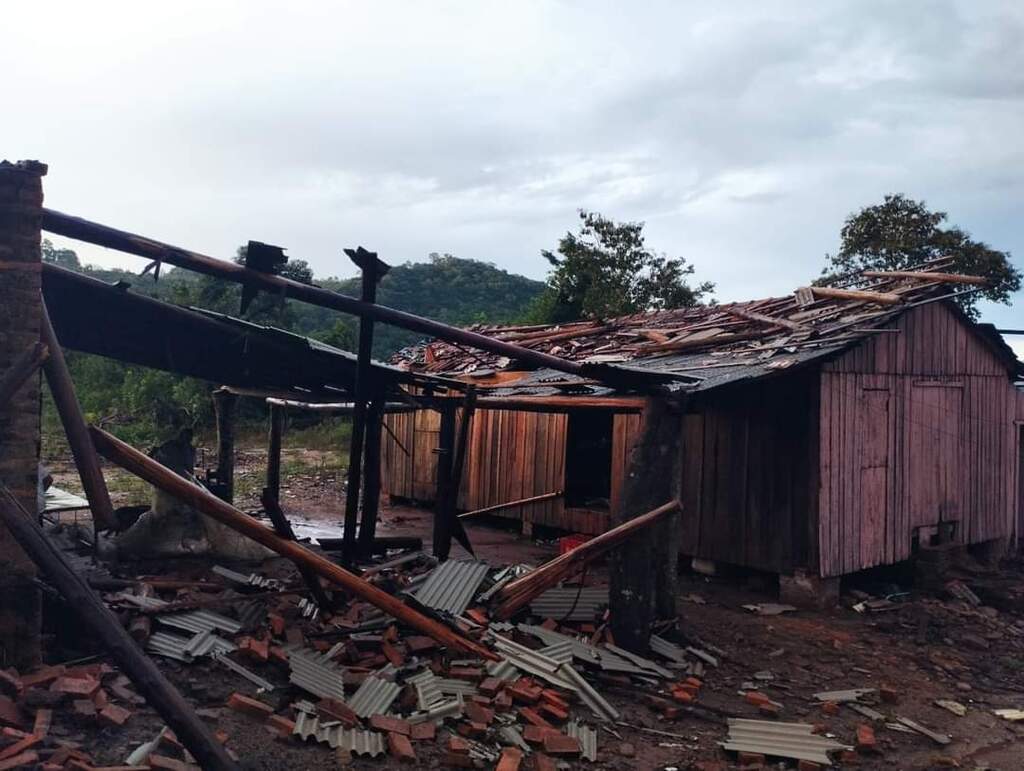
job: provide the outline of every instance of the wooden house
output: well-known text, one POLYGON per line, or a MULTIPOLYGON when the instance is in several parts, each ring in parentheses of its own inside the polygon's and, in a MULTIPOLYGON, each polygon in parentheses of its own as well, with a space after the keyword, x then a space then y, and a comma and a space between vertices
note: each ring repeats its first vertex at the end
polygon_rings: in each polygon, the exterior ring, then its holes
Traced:
MULTIPOLYGON (((783 574, 804 571, 827 578, 910 558, 918 544, 941 538, 968 544, 1013 539, 1024 523, 1024 392, 1015 386, 1023 367, 992 327, 972 322, 945 293, 942 273, 931 280, 912 274, 877 277, 866 292, 802 289, 792 297, 583 322, 555 328, 487 328, 486 333, 582 361, 611 362, 659 374, 686 407, 679 430, 683 554, 783 574)), ((640 430, 644 397, 550 371, 518 369, 516 363, 434 342, 396 357, 399 366, 475 382, 487 409, 477 411, 471 423, 469 449, 458 498, 460 509, 474 510, 550 493, 561 493, 540 502, 505 509, 497 515, 571 532, 594 534, 609 528, 610 512, 618 506, 632 444, 640 430)), ((392 435, 384 443, 383 485, 393 497, 426 502, 433 496, 438 413, 422 410, 387 418, 392 435)))

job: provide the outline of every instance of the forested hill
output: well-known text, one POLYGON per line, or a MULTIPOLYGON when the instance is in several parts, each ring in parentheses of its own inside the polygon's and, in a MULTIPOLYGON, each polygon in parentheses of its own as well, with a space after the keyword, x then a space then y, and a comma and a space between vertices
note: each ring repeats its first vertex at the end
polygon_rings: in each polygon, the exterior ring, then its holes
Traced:
MULTIPOLYGON (((485 262, 432 253, 428 262, 395 265, 379 284, 378 303, 460 326, 480 322, 513 322, 523 317, 532 301, 544 290, 544 283, 509 273, 485 262)), ((142 442, 158 439, 172 428, 187 424, 202 428, 210 424, 210 384, 88 355, 71 353, 68 358, 81 402, 91 421, 107 421, 127 438, 142 442)), ((165 269, 156 283, 150 275, 81 265, 76 253, 43 242, 43 259, 107 282, 126 281, 134 291, 182 305, 199 307, 239 316, 240 286, 180 269, 165 269)), ((358 325, 356 318, 261 292, 244 317, 254 322, 274 326, 318 339, 344 349, 354 350, 358 325)), ((358 297, 360 279, 316 278, 304 260, 290 260, 283 271, 288 277, 358 297)), ((375 356, 382 360, 398 349, 418 340, 422 336, 378 323, 375 327, 375 356)))

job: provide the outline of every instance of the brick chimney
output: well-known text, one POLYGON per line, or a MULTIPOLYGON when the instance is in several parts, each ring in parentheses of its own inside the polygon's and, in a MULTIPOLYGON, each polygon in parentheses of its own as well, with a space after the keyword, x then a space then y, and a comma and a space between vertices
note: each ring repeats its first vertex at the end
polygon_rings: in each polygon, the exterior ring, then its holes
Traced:
MULTIPOLYGON (((0 371, 5 371, 20 354, 39 341, 41 302, 41 256, 42 178, 47 172, 47 165, 34 161, 0 162, 0 331, 0 371)), ((40 595, 33 583, 36 568, 4 527, 0 524, 0 665, 17 667, 23 670, 40 661, 40 595)), ((28 511, 36 512, 37 476, 40 448, 40 379, 37 373, 5 404, 0 404, 0 481, 9 488, 28 511)))

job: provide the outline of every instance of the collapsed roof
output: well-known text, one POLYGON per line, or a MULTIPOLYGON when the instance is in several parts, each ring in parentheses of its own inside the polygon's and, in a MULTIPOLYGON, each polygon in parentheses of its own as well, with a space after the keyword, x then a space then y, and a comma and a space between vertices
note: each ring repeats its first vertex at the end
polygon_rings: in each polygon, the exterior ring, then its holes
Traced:
MULTIPOLYGON (((639 313, 610 319, 594 319, 556 325, 514 326, 473 326, 474 331, 522 346, 580 362, 610 364, 666 375, 676 380, 669 388, 694 392, 768 376, 834 355, 866 339, 914 306, 954 297, 948 285, 961 280, 977 283, 975 279, 938 272, 946 265, 937 261, 915 272, 857 276, 855 291, 806 286, 785 297, 639 313)), ((562 394, 603 395, 613 393, 609 386, 544 369, 530 371, 512 359, 435 340, 407 348, 392 357, 392 363, 406 371, 455 377, 488 387, 488 395, 547 396, 562 394)), ((978 335, 1006 362, 1011 377, 1021 374, 1024 368, 992 325, 969 322, 978 335)))

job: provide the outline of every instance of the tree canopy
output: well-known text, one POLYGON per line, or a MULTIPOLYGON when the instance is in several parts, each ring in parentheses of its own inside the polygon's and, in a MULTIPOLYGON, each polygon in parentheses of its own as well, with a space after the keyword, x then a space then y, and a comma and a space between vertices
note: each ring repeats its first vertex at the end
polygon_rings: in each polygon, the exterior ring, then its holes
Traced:
POLYGON ((948 213, 929 210, 924 202, 911 199, 902 194, 886 195, 881 204, 866 207, 848 217, 841 230, 841 247, 835 255, 826 255, 827 263, 821 282, 827 283, 847 274, 858 273, 863 270, 905 270, 944 256, 952 259, 949 271, 989 278, 990 284, 983 291, 955 298, 963 309, 974 318, 977 314, 975 306, 979 297, 1008 304, 1012 293, 1020 289, 1022 273, 1010 263, 1010 253, 997 250, 982 242, 972 239, 968 233, 956 226, 944 226, 948 213))
POLYGON ((554 323, 591 317, 604 318, 651 310, 668 309, 696 305, 713 292, 714 285, 708 281, 692 286, 687 280, 695 271, 683 258, 672 258, 653 252, 646 246, 642 222, 616 222, 598 213, 581 210, 579 233, 568 232, 559 242, 556 253, 546 250, 541 253, 552 266, 547 278, 547 289, 532 308, 531 320, 543 323, 554 323))

